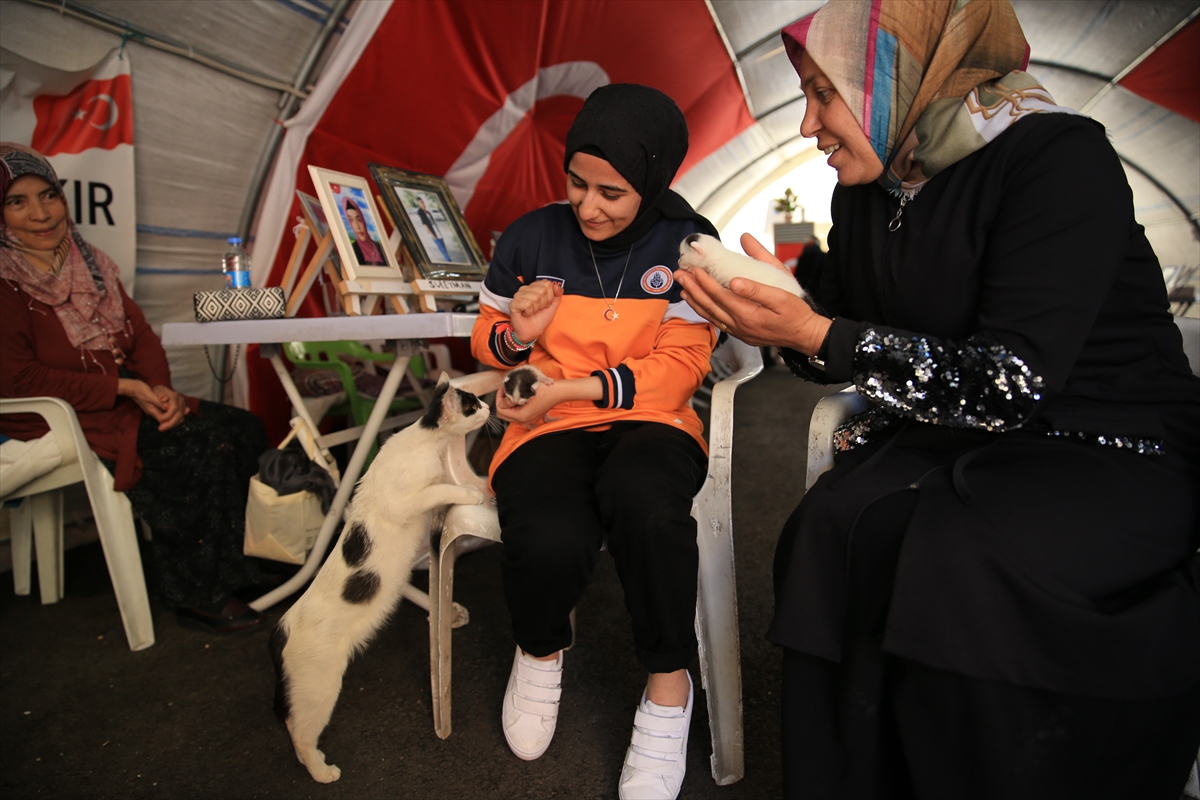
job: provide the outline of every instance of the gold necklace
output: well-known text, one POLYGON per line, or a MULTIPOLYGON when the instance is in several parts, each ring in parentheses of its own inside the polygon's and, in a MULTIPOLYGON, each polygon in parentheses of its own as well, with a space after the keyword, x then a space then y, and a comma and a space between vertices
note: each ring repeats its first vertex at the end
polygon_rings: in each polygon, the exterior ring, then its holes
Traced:
POLYGON ((619 314, 615 311, 613 306, 617 299, 632 255, 633 246, 631 246, 620 280, 612 301, 610 303, 604 293, 603 283, 594 255, 590 239, 589 242, 589 250, 598 281, 603 300, 607 305, 607 309, 604 313, 604 318, 608 321, 614 321, 619 318, 619 314))

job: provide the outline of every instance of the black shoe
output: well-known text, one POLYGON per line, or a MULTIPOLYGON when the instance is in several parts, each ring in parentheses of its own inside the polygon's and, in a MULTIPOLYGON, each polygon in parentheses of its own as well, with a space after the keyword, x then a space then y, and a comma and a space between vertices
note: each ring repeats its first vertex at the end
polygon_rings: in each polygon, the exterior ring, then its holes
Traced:
POLYGON ((232 597, 217 611, 200 607, 176 608, 177 619, 182 626, 222 634, 242 633, 254 630, 262 626, 264 620, 260 613, 252 609, 242 601, 232 597))

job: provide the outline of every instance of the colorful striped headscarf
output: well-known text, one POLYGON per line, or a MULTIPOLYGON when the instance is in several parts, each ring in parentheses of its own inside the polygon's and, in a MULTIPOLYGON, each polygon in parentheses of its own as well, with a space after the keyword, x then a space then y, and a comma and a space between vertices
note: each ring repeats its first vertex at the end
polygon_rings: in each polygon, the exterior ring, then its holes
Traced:
POLYGON ((1029 47, 1009 0, 831 0, 818 11, 783 29, 782 35, 789 58, 798 72, 804 50, 829 78, 862 127, 885 168, 879 183, 895 193, 911 191, 945 168, 981 148, 1026 114, 1071 111, 1055 105, 1049 93, 1023 70, 1028 65, 1029 47))

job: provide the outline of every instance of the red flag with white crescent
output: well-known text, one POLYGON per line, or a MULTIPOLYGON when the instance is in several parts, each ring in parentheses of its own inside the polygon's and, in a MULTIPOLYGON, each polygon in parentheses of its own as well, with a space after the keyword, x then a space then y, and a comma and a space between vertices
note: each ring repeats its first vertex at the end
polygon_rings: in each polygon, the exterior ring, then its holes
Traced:
MULTIPOLYGON (((562 165, 566 132, 587 95, 600 85, 628 82, 652 85, 674 98, 687 117, 691 147, 679 175, 753 123, 735 68, 704 0, 595 0, 585 3, 526 0, 498 3, 487 0, 394 2, 307 141, 305 156, 296 175, 296 188, 312 192, 307 164, 365 176, 368 161, 445 177, 485 255, 490 255, 490 237, 526 211, 566 198, 562 165)), ((289 248, 280 248, 273 273, 282 274, 289 248)))
POLYGON ((122 74, 111 78, 87 80, 66 96, 40 95, 32 99, 37 121, 31 147, 48 157, 62 153, 73 154, 94 148, 111 150, 121 144, 133 144, 132 90, 130 74, 122 74))

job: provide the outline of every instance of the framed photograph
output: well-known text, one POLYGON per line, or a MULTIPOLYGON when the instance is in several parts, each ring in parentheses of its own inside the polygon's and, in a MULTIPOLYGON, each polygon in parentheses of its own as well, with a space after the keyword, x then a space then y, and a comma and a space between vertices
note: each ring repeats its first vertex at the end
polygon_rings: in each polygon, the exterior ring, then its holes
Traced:
POLYGON ((318 242, 328 233, 329 228, 324 209, 318 198, 296 189, 296 195, 300 202, 304 217, 318 242))
POLYGON ((310 165, 309 169, 340 259, 342 277, 348 281, 399 281, 403 279, 402 271, 390 247, 366 178, 328 170, 310 165))
POLYGON ((422 278, 429 280, 481 281, 486 274, 487 263, 443 178, 376 164, 368 164, 371 173, 410 253, 422 278))
MULTIPOLYGON (((326 215, 319 199, 297 189, 296 194, 300 202, 304 218, 313 234, 314 243, 318 243, 329 233, 329 227, 326 215)), ((334 274, 340 279, 341 270, 338 252, 336 250, 330 254, 334 274)))

